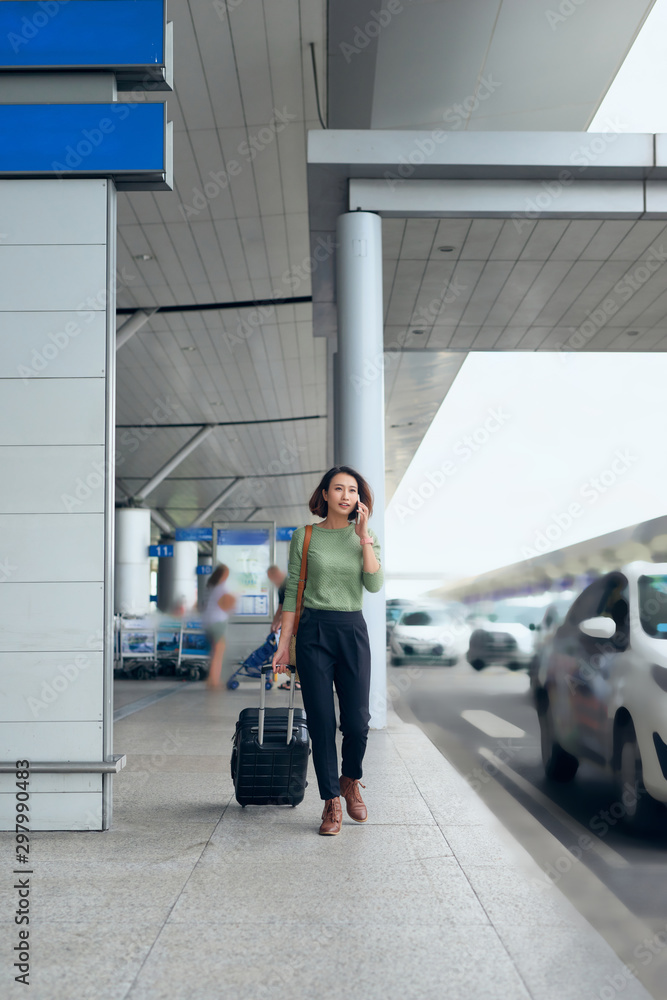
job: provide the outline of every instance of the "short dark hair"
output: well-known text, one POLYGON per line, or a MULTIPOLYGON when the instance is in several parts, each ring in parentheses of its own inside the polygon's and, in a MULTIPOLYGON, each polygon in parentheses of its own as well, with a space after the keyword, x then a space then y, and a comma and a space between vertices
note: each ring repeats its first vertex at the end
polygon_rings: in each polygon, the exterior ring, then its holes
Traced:
POLYGON ((228 566, 224 564, 218 564, 209 577, 207 583, 207 587, 212 588, 216 586, 220 582, 222 578, 228 571, 228 566))
MULTIPOLYGON (((327 517, 328 505, 323 496, 323 491, 328 491, 332 479, 338 474, 343 473, 348 475, 356 480, 359 500, 367 507, 371 515, 373 510, 373 492, 366 480, 356 471, 349 466, 341 465, 330 469, 326 472, 309 500, 309 508, 312 513, 323 518, 327 517)), ((356 515, 351 511, 347 519, 353 519, 356 515)))

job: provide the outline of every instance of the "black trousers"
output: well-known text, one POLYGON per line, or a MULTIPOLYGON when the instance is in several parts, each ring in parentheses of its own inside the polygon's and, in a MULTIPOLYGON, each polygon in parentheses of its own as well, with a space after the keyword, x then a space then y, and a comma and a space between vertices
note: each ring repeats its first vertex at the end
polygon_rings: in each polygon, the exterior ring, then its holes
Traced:
POLYGON ((323 800, 340 796, 340 789, 336 742, 336 719, 333 691, 334 685, 339 701, 342 736, 342 774, 351 779, 361 778, 369 724, 370 648, 366 624, 361 612, 317 610, 304 608, 298 627, 296 645, 297 667, 312 745, 313 759, 320 795, 323 800))

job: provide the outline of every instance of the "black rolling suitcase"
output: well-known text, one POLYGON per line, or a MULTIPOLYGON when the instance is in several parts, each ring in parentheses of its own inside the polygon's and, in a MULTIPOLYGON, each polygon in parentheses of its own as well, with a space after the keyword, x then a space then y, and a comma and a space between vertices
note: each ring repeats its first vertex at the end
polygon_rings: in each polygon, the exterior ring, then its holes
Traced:
POLYGON ((294 707, 294 674, 291 681, 289 708, 265 708, 265 674, 272 670, 271 665, 262 666, 259 709, 249 708, 242 710, 237 722, 231 761, 231 773, 237 800, 243 807, 249 804, 282 804, 296 806, 302 801, 305 793, 307 768, 310 751, 305 711, 294 707))

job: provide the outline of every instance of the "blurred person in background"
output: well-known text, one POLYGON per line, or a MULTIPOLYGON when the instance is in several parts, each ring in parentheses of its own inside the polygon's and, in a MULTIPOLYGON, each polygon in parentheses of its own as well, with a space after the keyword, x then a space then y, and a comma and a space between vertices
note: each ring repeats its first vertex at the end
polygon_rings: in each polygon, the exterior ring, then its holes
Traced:
POLYGON ((208 689, 221 689, 220 677, 226 642, 225 638, 228 619, 235 606, 236 602, 234 595, 229 592, 226 585, 229 575, 229 568, 223 564, 219 564, 212 572, 207 582, 208 598, 202 617, 202 622, 209 640, 211 651, 211 658, 207 684, 208 689))

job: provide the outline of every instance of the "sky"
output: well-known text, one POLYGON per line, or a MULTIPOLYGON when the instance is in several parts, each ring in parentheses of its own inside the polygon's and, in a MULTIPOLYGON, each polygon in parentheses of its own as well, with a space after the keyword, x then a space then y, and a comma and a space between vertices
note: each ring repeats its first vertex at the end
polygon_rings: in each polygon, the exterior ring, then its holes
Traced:
MULTIPOLYGON (((667 353, 469 353, 386 511, 387 597, 415 597, 444 581, 471 576, 528 558, 547 542, 551 551, 667 512, 667 445, 663 407, 667 384, 667 353)), ((604 131, 612 121, 625 132, 667 132, 667 102, 664 98, 664 68, 667 57, 667 0, 657 1, 589 128, 604 131)))

